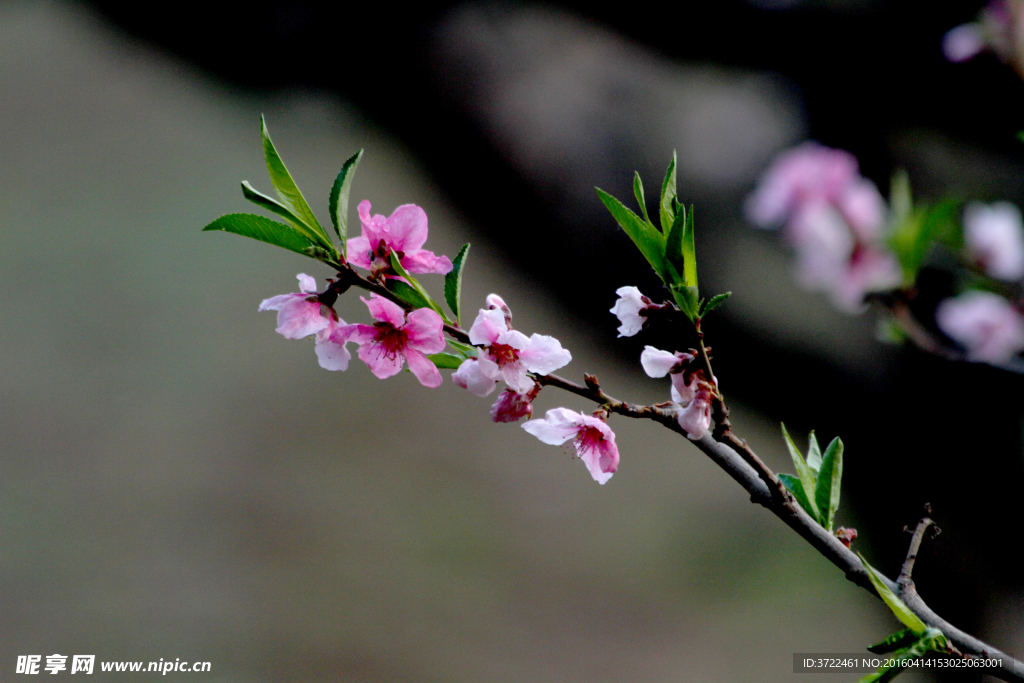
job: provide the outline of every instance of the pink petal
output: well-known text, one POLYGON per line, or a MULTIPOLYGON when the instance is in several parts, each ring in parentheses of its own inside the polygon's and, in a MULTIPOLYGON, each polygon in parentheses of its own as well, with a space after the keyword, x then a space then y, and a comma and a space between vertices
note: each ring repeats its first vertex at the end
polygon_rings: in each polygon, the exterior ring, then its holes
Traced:
POLYGON ((657 349, 647 345, 641 355, 641 365, 650 378, 660 378, 664 377, 680 363, 680 359, 673 353, 666 351, 657 349))
POLYGON ((347 258, 350 263, 357 266, 368 270, 372 268, 372 259, 371 254, 372 250, 368 239, 364 236, 350 238, 347 243, 347 258))
POLYGON ((619 454, 613 434, 610 439, 602 440, 595 447, 577 451, 579 456, 586 466, 593 479, 603 486, 617 470, 619 459, 619 454))
POLYGON ((363 343, 359 348, 358 356, 369 368, 374 375, 380 379, 385 379, 394 375, 401 371, 404 359, 402 354, 388 355, 385 345, 374 342, 363 343))
POLYGON ((566 365, 571 361, 572 357, 569 351, 562 348, 558 340, 550 336, 535 333, 530 337, 528 347, 520 353, 521 360, 529 371, 542 375, 546 375, 566 365))
POLYGON ((300 339, 317 333, 328 325, 328 320, 320 314, 321 305, 318 300, 308 301, 302 298, 295 298, 281 306, 278 310, 277 320, 278 324, 276 331, 287 339, 300 339))
POLYGON ((711 408, 710 403, 698 397, 691 401, 689 405, 678 413, 677 420, 679 424, 686 432, 689 439, 694 440, 699 440, 706 434, 710 427, 711 421, 711 408))
POLYGON ((507 308, 507 305, 499 295, 493 293, 486 296, 485 302, 488 309, 503 309, 507 308))
POLYGON ((351 355, 344 343, 338 343, 329 338, 322 339, 317 339, 315 346, 315 350, 320 366, 326 370, 339 371, 347 370, 351 355))
POLYGON ((500 366, 494 361, 486 350, 480 350, 478 357, 479 369, 484 376, 496 381, 504 378, 500 366))
POLYGON ((495 380, 484 375, 477 360, 473 359, 468 359, 463 362, 455 373, 451 376, 453 383, 467 390, 475 396, 484 397, 493 392, 497 384, 495 380))
POLYGON ((440 274, 444 275, 452 271, 453 265, 450 259, 446 256, 436 256, 433 252, 426 250, 415 250, 417 251, 407 252, 405 256, 401 261, 402 265, 408 272, 413 273, 440 274))
POLYGON ((371 316, 379 321, 387 322, 397 328, 405 324, 405 312, 401 307, 389 300, 375 294, 371 294, 370 300, 360 297, 363 302, 368 306, 371 316))
POLYGON ((428 221, 427 216, 423 209, 413 204, 405 204, 396 208, 386 222, 386 230, 388 234, 386 241, 393 250, 404 252, 409 255, 419 250, 426 241, 428 233, 428 221))
POLYGON ((337 321, 329 320, 329 325, 317 333, 316 339, 315 350, 321 367, 328 370, 343 371, 347 369, 351 356, 345 344, 350 341, 348 331, 350 327, 342 320, 337 321))
POLYGON ((405 353, 406 361, 408 362, 410 371, 420 381, 422 385, 431 388, 435 388, 441 385, 443 380, 438 368, 421 352, 411 348, 406 348, 405 353))
POLYGON ((496 342, 500 336, 508 331, 504 314, 501 310, 488 310, 480 309, 479 313, 469 331, 470 344, 488 346, 496 342))
POLYGON ((685 384, 685 373, 679 373, 671 375, 672 388, 671 386, 671 397, 674 402, 686 405, 695 398, 697 384, 695 375, 690 374, 690 384, 685 384))
POLYGON ((494 422, 515 422, 524 417, 531 417, 533 409, 528 397, 511 389, 506 389, 499 396, 489 412, 494 422))
MULTIPOLYGON (((343 337, 346 341, 350 341, 362 345, 370 343, 376 335, 377 330, 373 326, 362 324, 353 324, 338 328, 336 332, 339 337, 343 337)), ((340 344, 340 339, 337 340, 340 344)))
POLYGON ((547 411, 544 419, 530 420, 522 425, 523 429, 544 443, 551 445, 560 445, 570 439, 575 437, 579 430, 577 423, 581 415, 564 408, 556 408, 547 411))
POLYGON ((522 333, 517 330, 509 330, 497 338, 497 343, 509 346, 518 351, 524 351, 528 349, 530 345, 530 340, 522 333))
POLYGON ((380 240, 384 238, 387 243, 387 231, 386 220, 383 216, 379 214, 371 216, 370 212, 371 208, 371 203, 367 200, 363 200, 358 206, 357 210, 360 218, 362 229, 362 233, 361 237, 366 240, 371 249, 376 247, 380 240))
POLYGON ((524 393, 530 389, 534 383, 528 376, 526 367, 519 361, 512 363, 508 363, 500 367, 501 374, 507 385, 516 392, 524 393))
POLYGON ((280 310, 282 306, 295 299, 306 299, 307 295, 300 293, 289 293, 276 296, 263 300, 259 306, 258 311, 260 312, 268 310, 280 310))
POLYGON ((433 310, 426 308, 421 308, 411 312, 408 316, 408 322, 401 328, 408 336, 408 346, 424 353, 438 353, 444 350, 446 343, 443 333, 443 322, 440 316, 433 310))
POLYGON ((300 292, 313 293, 317 292, 317 286, 314 278, 303 273, 301 273, 296 276, 299 283, 300 292))
POLYGON ((618 329, 618 337, 625 337, 634 336, 640 332, 647 318, 639 313, 649 305, 643 301, 643 295, 636 286, 625 286, 615 290, 618 297, 614 306, 608 311, 617 316, 621 323, 618 329))

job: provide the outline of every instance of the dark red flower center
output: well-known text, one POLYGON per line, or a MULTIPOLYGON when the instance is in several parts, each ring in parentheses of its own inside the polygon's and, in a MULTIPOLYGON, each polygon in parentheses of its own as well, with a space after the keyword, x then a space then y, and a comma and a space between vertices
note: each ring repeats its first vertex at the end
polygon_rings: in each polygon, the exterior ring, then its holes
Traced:
POLYGON ((490 346, 490 354, 495 362, 500 366, 508 365, 517 362, 519 358, 519 351, 513 347, 508 345, 495 343, 490 346))
POLYGON ((391 323, 383 322, 378 322, 373 325, 376 330, 374 340, 383 350, 383 355, 388 358, 393 359, 403 352, 408 343, 408 335, 404 330, 394 327, 391 323))

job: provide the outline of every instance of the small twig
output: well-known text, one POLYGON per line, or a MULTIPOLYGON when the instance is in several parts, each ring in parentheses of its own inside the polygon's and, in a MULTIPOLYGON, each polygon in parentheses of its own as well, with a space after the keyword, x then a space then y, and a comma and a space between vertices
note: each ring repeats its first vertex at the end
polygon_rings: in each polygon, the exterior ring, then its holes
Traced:
MULTIPOLYGON (((900 593, 915 590, 912 573, 922 541, 929 528, 936 530, 933 520, 926 515, 918 523, 914 531, 902 569, 897 580, 897 584, 900 593)), ((926 512, 930 513, 930 504, 925 505, 926 512)))

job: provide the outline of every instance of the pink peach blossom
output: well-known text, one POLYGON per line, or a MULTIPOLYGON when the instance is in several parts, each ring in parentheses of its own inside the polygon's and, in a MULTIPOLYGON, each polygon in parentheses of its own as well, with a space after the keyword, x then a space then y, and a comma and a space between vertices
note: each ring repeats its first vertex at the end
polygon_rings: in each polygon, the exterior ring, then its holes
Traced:
POLYGON ((503 391, 491 408, 490 413, 493 422, 516 422, 524 417, 530 418, 533 411, 532 402, 541 388, 536 384, 527 393, 520 393, 508 388, 503 391))
POLYGON ((1024 317, 1008 300, 994 293, 972 290, 942 302, 936 310, 936 322, 941 330, 965 348, 969 359, 999 365, 1007 362, 1024 349, 1024 317))
POLYGON ((317 333, 328 326, 328 319, 321 314, 321 304, 317 296, 317 289, 315 279, 305 274, 297 274, 300 292, 280 295, 261 301, 258 311, 274 310, 278 312, 277 320, 278 326, 276 331, 287 339, 300 339, 317 333))
POLYGON ((412 204, 407 204, 397 207, 389 217, 370 214, 371 206, 370 201, 364 200, 357 206, 363 234, 348 241, 348 259, 352 264, 369 270, 373 273, 385 273, 391 269, 390 254, 396 251, 403 268, 410 273, 426 273, 447 274, 454 267, 448 256, 437 256, 432 252, 421 248, 428 237, 428 219, 422 208, 412 204))
POLYGON ((358 355, 376 377, 384 379, 400 372, 403 366, 403 362, 407 362, 410 370, 424 386, 433 388, 442 384, 442 378, 436 366, 428 359, 426 354, 440 353, 447 344, 443 334, 443 321, 437 313, 427 308, 421 308, 406 314, 398 305, 375 294, 371 294, 370 300, 362 299, 377 322, 373 325, 357 324, 343 328, 346 339, 359 344, 358 355))
POLYGON ((1016 281, 1024 277, 1024 227, 1020 210, 1011 203, 1003 201, 987 205, 980 202, 972 202, 965 207, 963 220, 964 240, 971 254, 990 276, 1007 281, 1016 281))
POLYGON ((520 393, 524 393, 530 389, 533 383, 527 375, 531 372, 541 375, 549 374, 571 362, 571 354, 561 347, 560 343, 552 337, 535 333, 529 338, 520 332, 508 328, 509 317, 502 308, 481 309, 469 332, 470 343, 482 347, 477 358, 479 370, 484 376, 493 380, 504 380, 509 387, 520 393))
POLYGON ((587 467, 592 477, 600 484, 605 484, 617 470, 619 456, 614 433, 600 417, 579 413, 563 408, 556 408, 547 411, 544 419, 530 420, 522 425, 524 429, 544 443, 551 445, 561 445, 572 438, 577 454, 587 467))

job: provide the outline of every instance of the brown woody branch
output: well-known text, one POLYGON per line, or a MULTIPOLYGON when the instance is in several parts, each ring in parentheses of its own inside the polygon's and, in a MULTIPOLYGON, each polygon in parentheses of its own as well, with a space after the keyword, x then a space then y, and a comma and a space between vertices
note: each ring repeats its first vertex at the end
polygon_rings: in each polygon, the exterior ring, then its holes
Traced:
MULTIPOLYGON (((715 402, 715 418, 724 420, 715 431, 691 442, 745 489, 752 502, 763 506, 778 517, 844 573, 847 579, 879 597, 860 559, 833 534, 827 531, 796 502, 775 474, 744 441, 733 434, 727 420, 728 410, 720 397, 715 402)), ((932 521, 925 516, 918 524, 898 581, 878 575, 927 626, 939 629, 960 652, 968 656, 1002 659, 1002 667, 984 670, 988 674, 1006 681, 1024 681, 1024 665, 998 649, 962 631, 940 617, 918 595, 910 576, 921 541, 932 521)), ((587 374, 585 384, 581 385, 556 375, 535 376, 539 385, 556 387, 596 403, 612 413, 638 419, 650 419, 683 436, 688 436, 677 422, 675 410, 661 406, 642 406, 618 400, 603 391, 595 377, 587 374)), ((360 277, 350 266, 339 270, 338 287, 343 289, 353 285, 388 299, 404 307, 410 307, 383 286, 360 277)), ((460 342, 469 343, 468 333, 454 325, 445 324, 445 331, 460 342)), ((710 364, 705 351, 703 358, 710 375, 710 364)))

